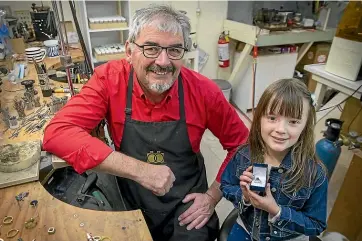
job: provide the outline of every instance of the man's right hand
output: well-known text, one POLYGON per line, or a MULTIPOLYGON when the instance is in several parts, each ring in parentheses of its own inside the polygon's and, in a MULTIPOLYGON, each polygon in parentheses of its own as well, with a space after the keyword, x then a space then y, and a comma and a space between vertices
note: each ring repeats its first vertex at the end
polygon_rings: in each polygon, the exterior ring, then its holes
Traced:
POLYGON ((175 180, 175 177, 173 173, 169 167, 165 165, 155 165, 146 163, 142 163, 145 165, 140 173, 139 180, 138 182, 143 186, 148 189, 152 191, 155 195, 160 196, 162 196, 169 192, 172 187, 175 180))

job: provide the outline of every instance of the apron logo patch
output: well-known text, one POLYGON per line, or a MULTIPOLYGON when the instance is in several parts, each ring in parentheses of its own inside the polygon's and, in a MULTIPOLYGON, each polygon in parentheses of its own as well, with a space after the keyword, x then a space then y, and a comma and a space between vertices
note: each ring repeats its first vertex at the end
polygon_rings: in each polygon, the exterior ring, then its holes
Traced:
POLYGON ((151 152, 147 153, 147 162, 151 164, 165 164, 164 157, 164 153, 162 153, 159 151, 156 152, 156 153, 153 151, 149 151, 151 152))

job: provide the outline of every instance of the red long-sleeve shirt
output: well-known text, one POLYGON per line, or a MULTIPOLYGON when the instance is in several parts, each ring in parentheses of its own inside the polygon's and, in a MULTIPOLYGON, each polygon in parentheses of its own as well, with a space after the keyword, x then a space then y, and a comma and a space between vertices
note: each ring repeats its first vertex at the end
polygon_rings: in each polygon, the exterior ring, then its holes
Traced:
MULTIPOLYGON (((78 95, 71 98, 68 102, 55 116, 46 128, 43 143, 43 149, 67 161, 77 172, 81 173, 98 165, 112 152, 111 148, 104 143, 89 134, 103 118, 107 119, 114 144, 118 151, 121 142, 125 120, 125 112, 127 88, 130 69, 130 64, 124 60, 118 60, 109 62, 95 69, 94 74, 78 95)), ((184 89, 185 112, 188 133, 193 151, 199 153, 202 136, 206 127, 218 138, 224 149, 228 150, 228 154, 221 166, 217 176, 217 181, 220 181, 220 177, 230 158, 236 148, 246 141, 249 131, 241 120, 232 106, 228 103, 219 87, 212 81, 201 75, 186 68, 182 68, 181 73, 184 89)), ((156 122, 179 120, 178 82, 176 81, 165 99, 160 104, 153 104, 147 100, 134 74, 134 86, 132 96, 132 118, 141 121, 156 122)))

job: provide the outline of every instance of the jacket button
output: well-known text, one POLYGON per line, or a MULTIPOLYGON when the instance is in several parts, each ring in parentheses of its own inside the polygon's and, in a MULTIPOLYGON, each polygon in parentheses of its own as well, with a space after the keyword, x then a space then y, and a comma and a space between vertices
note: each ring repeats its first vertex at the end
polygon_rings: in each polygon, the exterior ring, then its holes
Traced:
POLYGON ((279 174, 280 173, 283 173, 284 172, 283 169, 278 169, 279 174))
POLYGON ((274 231, 274 234, 277 234, 277 231, 274 231))
POLYGON ((270 237, 266 237, 265 241, 266 239, 266 241, 270 241, 270 237))
POLYGON ((256 227, 259 227, 259 222, 256 222, 256 227))
POLYGON ((282 223, 282 221, 281 221, 278 223, 279 227, 282 223))
POLYGON ((276 188, 274 186, 272 189, 271 187, 271 192, 274 192, 272 193, 276 192, 276 188))

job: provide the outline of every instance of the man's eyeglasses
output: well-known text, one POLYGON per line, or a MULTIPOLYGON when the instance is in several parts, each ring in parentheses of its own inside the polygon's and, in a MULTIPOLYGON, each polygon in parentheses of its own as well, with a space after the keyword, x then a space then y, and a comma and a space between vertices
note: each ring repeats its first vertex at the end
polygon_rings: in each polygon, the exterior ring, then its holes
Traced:
POLYGON ((163 49, 165 49, 167 54, 170 59, 175 60, 180 60, 184 55, 185 51, 187 51, 187 49, 183 47, 172 47, 174 46, 167 47, 163 47, 156 45, 152 45, 148 44, 144 45, 139 45, 134 42, 133 42, 135 45, 142 49, 144 56, 148 58, 157 58, 161 53, 163 49))

